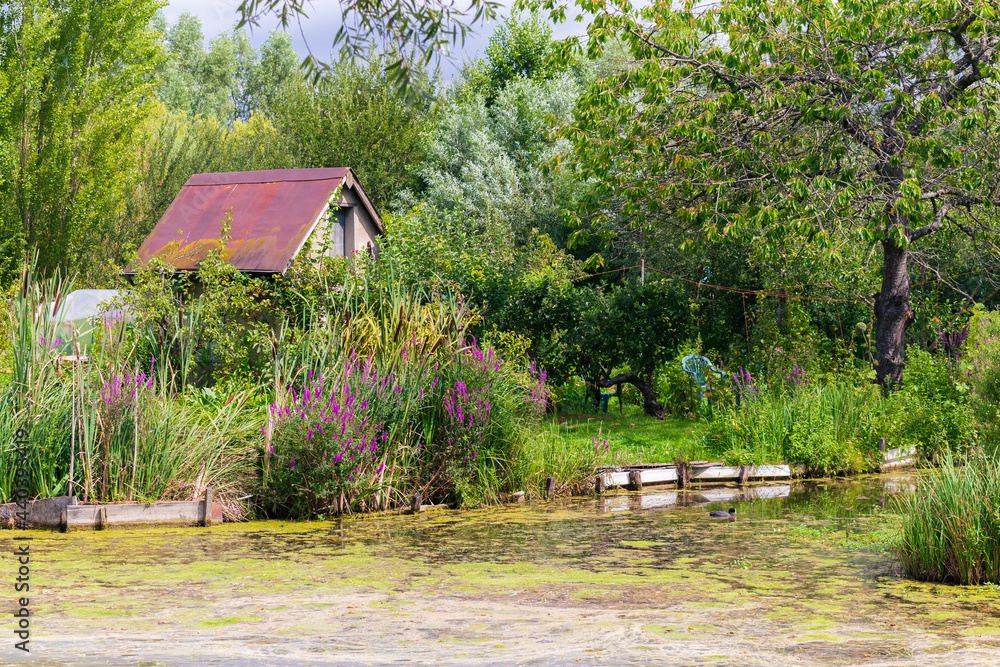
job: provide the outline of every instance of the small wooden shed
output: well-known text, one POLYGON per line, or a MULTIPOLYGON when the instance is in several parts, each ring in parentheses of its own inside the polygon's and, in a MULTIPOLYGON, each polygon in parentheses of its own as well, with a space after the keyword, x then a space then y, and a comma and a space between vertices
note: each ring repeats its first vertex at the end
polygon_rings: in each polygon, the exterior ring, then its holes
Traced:
MULTIPOLYGON (((231 236, 222 256, 242 272, 261 275, 284 274, 308 244, 313 254, 324 248, 327 255, 349 257, 358 252, 378 253, 378 237, 384 233, 383 223, 367 195, 350 168, 301 169, 195 174, 185 184, 138 251, 141 264, 158 255, 180 271, 194 271, 219 243, 222 223, 230 213, 232 217, 231 236)), ((129 267, 124 274, 135 274, 135 267, 129 267)))

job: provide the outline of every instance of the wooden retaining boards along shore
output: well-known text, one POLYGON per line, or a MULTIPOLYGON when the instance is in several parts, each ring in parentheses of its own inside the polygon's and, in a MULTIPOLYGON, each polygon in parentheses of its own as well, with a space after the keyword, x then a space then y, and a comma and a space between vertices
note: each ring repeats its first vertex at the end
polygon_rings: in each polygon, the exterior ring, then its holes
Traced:
MULTIPOLYGON (((151 525, 209 526, 223 521, 222 506, 212 501, 212 489, 208 489, 203 500, 147 503, 77 504, 74 498, 65 496, 28 502, 27 524, 33 528, 53 528, 61 530, 78 529, 103 529, 114 526, 151 525)), ((13 527, 17 520, 18 505, 12 503, 0 506, 0 521, 4 526, 13 527)))
POLYGON ((883 454, 883 460, 880 469, 884 471, 901 468, 912 467, 915 463, 917 453, 915 447, 912 446, 908 447, 902 447, 886 450, 883 454))
MULTIPOLYGON (((674 484, 681 488, 689 488, 692 483, 718 483, 733 482, 744 484, 751 481, 785 480, 806 475, 806 468, 803 464, 744 466, 727 466, 720 462, 693 461, 681 464, 647 464, 632 466, 622 469, 603 469, 598 471, 595 480, 595 490, 599 493, 615 487, 625 487, 639 491, 644 485, 674 484)), ((901 447, 883 451, 880 471, 887 471, 915 465, 917 453, 915 447, 901 447)))
POLYGON ((625 470, 613 471, 599 471, 595 485, 598 491, 615 487, 627 487, 640 488, 647 485, 674 483, 681 487, 694 482, 745 482, 749 480, 760 480, 791 479, 793 471, 789 465, 727 466, 720 463, 692 462, 687 465, 687 471, 683 466, 679 469, 675 464, 662 464, 656 467, 633 467, 625 470))

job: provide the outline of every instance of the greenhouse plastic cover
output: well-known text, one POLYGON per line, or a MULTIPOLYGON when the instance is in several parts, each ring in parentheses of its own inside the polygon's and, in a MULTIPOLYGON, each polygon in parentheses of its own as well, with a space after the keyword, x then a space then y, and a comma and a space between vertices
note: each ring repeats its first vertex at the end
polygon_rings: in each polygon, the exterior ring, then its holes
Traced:
POLYGON ((71 354, 75 353, 73 341, 78 341, 81 351, 86 352, 93 343, 93 333, 99 317, 104 312, 103 316, 110 320, 132 319, 127 312, 120 307, 109 308, 105 311, 105 305, 119 294, 120 290, 106 289, 80 289, 69 294, 56 305, 54 301, 49 303, 53 311, 50 322, 54 346, 58 348, 61 354, 71 354))
MULTIPOLYGON (((110 301, 118 295, 120 291, 112 289, 81 289, 70 293, 60 305, 58 311, 54 314, 54 318, 64 322, 96 317, 102 312, 102 304, 110 301)), ((121 319, 123 314, 121 308, 114 308, 107 311, 110 318, 121 319)))

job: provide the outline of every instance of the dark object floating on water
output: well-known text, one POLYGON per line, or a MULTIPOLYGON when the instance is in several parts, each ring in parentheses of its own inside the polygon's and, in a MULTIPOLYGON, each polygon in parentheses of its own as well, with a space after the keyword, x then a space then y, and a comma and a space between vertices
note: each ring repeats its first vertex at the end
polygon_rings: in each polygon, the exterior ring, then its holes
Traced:
POLYGON ((736 511, 735 508, 729 508, 728 512, 720 511, 713 511, 709 513, 709 517, 722 519, 725 518, 735 518, 736 511))

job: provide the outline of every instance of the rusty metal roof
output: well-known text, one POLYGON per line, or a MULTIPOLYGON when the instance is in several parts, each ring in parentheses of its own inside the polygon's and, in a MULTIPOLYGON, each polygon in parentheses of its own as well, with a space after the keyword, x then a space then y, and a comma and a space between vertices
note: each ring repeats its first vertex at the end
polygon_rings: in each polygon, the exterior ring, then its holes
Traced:
MULTIPOLYGON (((355 190, 381 232, 381 220, 349 168, 321 168, 199 174, 192 175, 138 250, 140 264, 158 255, 180 270, 194 270, 219 243, 222 222, 230 210, 232 217, 231 237, 222 257, 242 271, 260 273, 283 273, 297 254, 327 208, 333 192, 341 185, 355 190)), ((128 267, 124 273, 135 273, 135 267, 128 267)))

